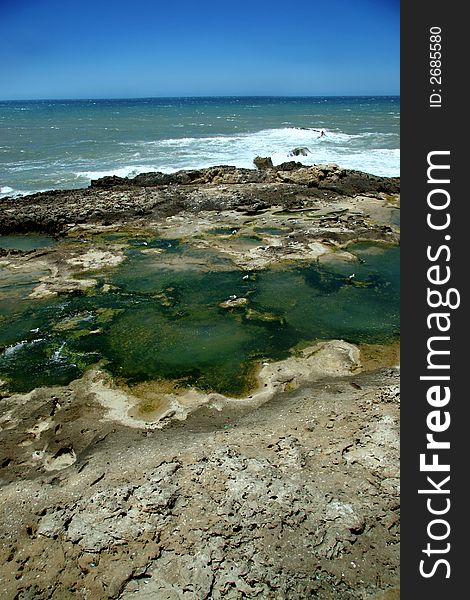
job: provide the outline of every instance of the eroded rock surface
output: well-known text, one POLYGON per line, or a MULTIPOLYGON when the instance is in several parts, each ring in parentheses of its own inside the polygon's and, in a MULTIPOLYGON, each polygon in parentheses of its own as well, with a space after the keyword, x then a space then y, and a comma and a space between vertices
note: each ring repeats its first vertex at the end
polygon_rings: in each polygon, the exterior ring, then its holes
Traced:
MULTIPOLYGON (((3 510, 0 522, 2 545, 1 598, 194 598, 249 598, 302 599, 307 597, 356 599, 376 597, 381 590, 390 590, 398 586, 399 457, 397 370, 389 369, 305 383, 292 392, 284 392, 256 410, 234 410, 223 413, 204 407, 183 422, 154 431, 99 424, 93 405, 68 417, 68 440, 74 440, 75 462, 54 471, 26 469, 22 478, 14 477, 0 489, 3 510), (88 430, 88 443, 77 441, 88 430)), ((37 443, 29 446, 30 455, 48 437, 36 428, 37 443)), ((18 469, 13 454, 3 472, 18 469)), ((56 402, 65 398, 66 390, 56 389, 56 402)))

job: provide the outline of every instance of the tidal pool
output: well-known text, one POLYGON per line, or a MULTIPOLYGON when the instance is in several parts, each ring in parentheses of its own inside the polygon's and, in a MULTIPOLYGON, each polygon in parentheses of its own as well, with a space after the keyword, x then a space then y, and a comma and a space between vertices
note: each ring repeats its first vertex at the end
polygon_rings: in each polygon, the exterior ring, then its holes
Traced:
POLYGON ((52 246, 56 243, 55 239, 49 236, 28 234, 21 235, 17 234, 13 235, 0 235, 0 249, 11 250, 29 251, 52 246))
POLYGON ((290 231, 292 231, 288 229, 275 227, 255 227, 254 230, 255 233, 263 233, 276 236, 283 235, 284 235, 290 231))
POLYGON ((359 243, 347 249, 360 259, 354 262, 333 259, 322 263, 297 263, 260 271, 245 272, 236 268, 227 257, 210 251, 193 249, 189 245, 146 239, 147 244, 132 243, 125 260, 119 267, 99 273, 99 284, 93 293, 82 296, 36 301, 28 300, 20 290, 15 302, 0 299, 2 312, 0 376, 11 390, 25 392, 42 385, 64 384, 81 375, 88 366, 102 360, 115 377, 129 383, 160 379, 179 380, 183 384, 236 396, 245 393, 253 384, 254 366, 258 360, 285 358, 293 347, 323 339, 339 338, 354 343, 382 343, 395 340, 399 333, 399 248, 359 243), (101 286, 111 284, 111 291, 104 293, 101 286), (226 301, 242 299, 239 304, 226 301))

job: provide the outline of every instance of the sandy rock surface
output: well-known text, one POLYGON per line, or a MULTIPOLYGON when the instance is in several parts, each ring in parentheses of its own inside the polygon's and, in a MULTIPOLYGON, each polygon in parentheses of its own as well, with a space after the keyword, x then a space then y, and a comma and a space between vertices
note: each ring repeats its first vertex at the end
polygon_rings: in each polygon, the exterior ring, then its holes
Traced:
POLYGON ((0 490, 3 509, 0 524, 2 547, 0 595, 4 598, 280 598, 373 598, 380 591, 398 586, 399 524, 399 489, 398 372, 392 368, 366 373, 305 383, 292 392, 284 391, 259 408, 218 411, 204 406, 184 421, 159 430, 131 429, 117 423, 99 424, 91 397, 86 411, 66 399, 71 390, 58 388, 33 401, 40 422, 49 413, 49 426, 27 428, 19 423, 2 434, 16 436, 18 453, 11 446, 10 465, 3 468, 3 474, 12 473, 0 490), (57 451, 49 437, 48 460, 38 454, 51 429, 69 429, 57 451))

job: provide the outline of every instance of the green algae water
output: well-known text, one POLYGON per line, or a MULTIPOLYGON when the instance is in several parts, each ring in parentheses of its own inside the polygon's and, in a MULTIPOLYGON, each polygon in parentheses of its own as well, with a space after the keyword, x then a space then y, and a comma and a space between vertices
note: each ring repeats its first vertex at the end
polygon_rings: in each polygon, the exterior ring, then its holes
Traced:
POLYGON ((97 289, 88 295, 37 301, 26 298, 38 274, 23 275, 22 288, 4 271, 0 273, 0 348, 0 377, 11 390, 24 392, 43 385, 65 384, 80 376, 87 367, 101 361, 113 376, 128 383, 160 379, 177 380, 183 384, 236 396, 245 393, 253 383, 253 367, 261 360, 277 360, 287 357, 292 348, 322 339, 342 339, 354 343, 382 343, 396 340, 399 334, 399 248, 358 243, 348 248, 359 260, 352 262, 335 259, 334 254, 322 263, 299 263, 249 273, 237 269, 228 258, 214 251, 194 249, 176 240, 139 238, 130 241, 126 259, 119 267, 99 273, 97 289), (226 301, 244 299, 234 305, 226 301))

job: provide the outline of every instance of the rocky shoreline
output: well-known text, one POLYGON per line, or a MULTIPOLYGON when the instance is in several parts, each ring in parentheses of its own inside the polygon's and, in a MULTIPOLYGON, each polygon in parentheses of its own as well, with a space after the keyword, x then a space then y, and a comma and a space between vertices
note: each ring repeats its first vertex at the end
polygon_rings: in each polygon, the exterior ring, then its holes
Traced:
MULTIPOLYGON (((5 509, 0 519, 1 559, 0 595, 7 600, 88 598, 195 599, 361 599, 392 600, 399 597, 399 346, 366 347, 335 340, 314 344, 286 360, 259 366, 256 388, 243 398, 228 398, 220 394, 145 387, 131 390, 118 385, 97 365, 69 384, 14 394, 4 387, 0 416, 1 430, 0 496, 5 509)), ((347 245, 360 240, 390 245, 399 244, 399 179, 374 176, 329 165, 306 167, 295 161, 274 167, 265 158, 252 170, 225 166, 173 174, 149 173, 132 179, 106 178, 93 182, 88 189, 46 192, 19 199, 0 199, 0 234, 51 234, 58 240, 54 246, 29 251, 1 250, 0 265, 6 276, 38 274, 29 298, 34 301, 85 294, 101 285, 98 274, 123 262, 131 236, 136 236, 141 252, 149 252, 175 271, 192 260, 199 271, 213 268, 204 257, 213 252, 230 260, 243 276, 281 263, 353 261, 347 245), (195 250, 195 258, 161 254, 158 248, 144 247, 146 233, 166 241, 183 240, 195 250)), ((246 298, 227 299, 221 310, 251 310, 246 298)))
POLYGON ((0 200, 0 234, 38 232, 63 234, 76 224, 138 224, 174 216, 186 211, 195 214, 205 211, 233 210, 255 215, 260 213, 270 206, 281 206, 287 210, 302 208, 311 202, 322 201, 328 202, 339 197, 353 198, 358 195, 395 195, 399 193, 399 179, 374 176, 356 171, 340 168, 336 165, 320 165, 305 168, 301 163, 289 162, 272 168, 253 170, 224 166, 192 171, 180 171, 174 174, 152 173, 138 175, 134 178, 106 177, 91 182, 90 187, 86 189, 44 192, 17 199, 5 198, 0 200))

